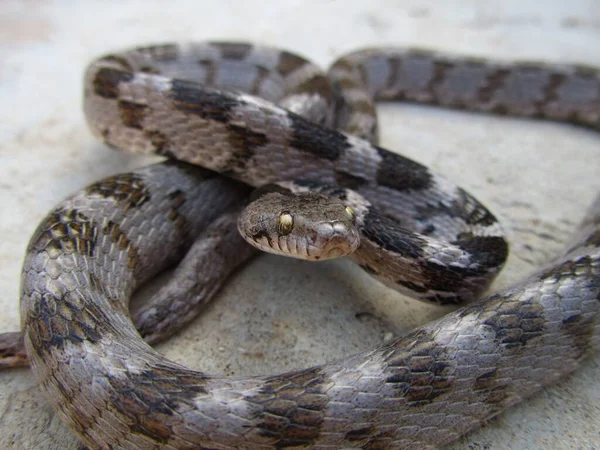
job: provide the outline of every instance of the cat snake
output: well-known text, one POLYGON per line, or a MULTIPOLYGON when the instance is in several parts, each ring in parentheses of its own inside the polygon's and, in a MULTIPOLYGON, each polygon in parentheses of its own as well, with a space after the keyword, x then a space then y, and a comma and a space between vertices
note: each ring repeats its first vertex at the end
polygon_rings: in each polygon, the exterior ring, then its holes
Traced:
MULTIPOLYGON (((299 448, 430 449, 445 445, 571 371, 600 344, 600 198, 594 203, 563 255, 522 282, 484 298, 478 299, 505 262, 508 246, 496 218, 471 195, 427 167, 377 146, 376 100, 402 100, 477 111, 563 121, 600 129, 600 71, 590 68, 493 62, 416 50, 364 49, 338 58, 326 75, 305 59, 285 51, 243 43, 215 42, 150 46, 104 56, 87 67, 84 85, 84 111, 91 130, 107 144, 120 150, 163 155, 168 161, 101 180, 63 200, 40 224, 30 242, 23 267, 21 309, 25 347, 35 376, 52 407, 90 449, 270 449, 299 448), (318 180, 343 201, 358 199, 351 210, 360 224, 360 256, 351 256, 365 271, 396 289, 423 300, 443 303, 469 302, 466 306, 374 349, 327 364, 277 375, 231 378, 191 370, 166 359, 148 345, 166 337, 175 324, 188 322, 234 269, 256 253, 236 234, 239 211, 253 187, 284 180, 307 189, 318 180), (128 302, 136 287, 181 260, 180 271, 198 273, 201 283, 175 283, 167 300, 151 305, 131 321, 128 302), (194 302, 180 301, 188 289, 196 289, 194 302)), ((254 241, 278 239, 259 232, 254 241)))

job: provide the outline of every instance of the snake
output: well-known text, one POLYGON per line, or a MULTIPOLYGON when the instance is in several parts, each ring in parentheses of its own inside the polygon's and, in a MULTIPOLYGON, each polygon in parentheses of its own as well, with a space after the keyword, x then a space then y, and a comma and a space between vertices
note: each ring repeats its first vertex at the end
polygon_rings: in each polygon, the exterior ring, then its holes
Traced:
POLYGON ((451 442, 572 371, 600 345, 600 196, 594 203, 563 253, 522 282, 488 296, 481 296, 503 264, 509 249, 496 217, 470 194, 426 167, 377 145, 376 100, 400 100, 499 114, 563 121, 595 129, 600 128, 600 71, 594 68, 533 63, 505 63, 418 50, 380 48, 360 50, 338 58, 326 74, 304 58, 282 50, 235 41, 152 45, 103 56, 90 64, 84 77, 84 110, 89 126, 107 145, 126 151, 166 156, 165 162, 105 178, 69 196, 45 217, 30 240, 22 271, 21 322, 27 359, 45 396, 66 424, 92 449, 274 449, 295 448, 434 449, 451 442), (305 256, 317 247, 316 229, 326 228, 336 243, 322 258, 342 255, 338 238, 348 221, 358 227, 349 242, 351 257, 376 279, 425 302, 466 304, 454 312, 370 350, 326 364, 276 375, 231 378, 192 370, 166 359, 149 346, 193 318, 233 269, 257 253, 239 234, 254 245, 305 256), (127 309, 130 297, 138 286, 179 261, 180 278, 132 320, 127 309), (268 218, 250 209, 240 215, 250 196, 267 202, 268 218), (295 190, 311 200, 309 213, 296 212, 295 190), (313 228, 311 210, 325 210, 324 219, 313 228), (297 231, 304 233, 302 244, 283 239, 297 231), (335 207, 317 205, 328 198, 337 202, 335 207), (250 195, 251 187, 272 186, 250 195))

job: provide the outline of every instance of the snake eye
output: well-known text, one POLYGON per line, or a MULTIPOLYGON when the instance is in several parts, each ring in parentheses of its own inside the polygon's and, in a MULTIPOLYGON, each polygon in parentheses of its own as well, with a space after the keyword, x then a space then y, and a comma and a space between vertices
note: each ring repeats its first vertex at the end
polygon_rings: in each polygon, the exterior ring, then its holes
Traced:
POLYGON ((293 218, 291 214, 287 213, 283 213, 278 217, 277 224, 277 230, 279 234, 284 236, 288 234, 292 231, 293 227, 293 218))
POLYGON ((355 213, 354 209, 350 206, 346 206, 345 209, 348 215, 352 218, 354 218, 355 214, 355 213))

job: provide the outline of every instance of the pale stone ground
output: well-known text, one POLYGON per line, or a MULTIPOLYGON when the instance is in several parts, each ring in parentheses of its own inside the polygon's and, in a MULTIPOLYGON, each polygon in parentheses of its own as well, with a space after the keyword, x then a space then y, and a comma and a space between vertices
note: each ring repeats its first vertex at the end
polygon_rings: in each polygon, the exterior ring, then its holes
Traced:
MULTIPOLYGON (((172 40, 243 39, 285 47, 307 55, 325 66, 343 52, 363 46, 392 45, 415 46, 508 59, 515 58, 600 65, 600 9, 595 1, 437 1, 341 1, 235 2, 126 0, 119 2, 3 1, 0 10, 0 202, 0 298, 2 305, 0 331, 19 328, 18 300, 20 263, 29 237, 47 210, 71 192, 103 176, 146 164, 147 160, 114 152, 93 140, 84 123, 80 106, 82 69, 90 59, 104 52, 141 43, 172 40)), ((444 312, 409 301, 368 278, 346 261, 312 265, 263 255, 239 272, 207 311, 188 328, 158 349, 172 359, 209 372, 241 375, 271 373, 319 363, 375 345, 393 332, 404 332, 444 312)), ((463 185, 496 212, 508 230, 513 255, 494 288, 505 286, 523 277, 558 251, 600 186, 600 137, 592 132, 561 125, 445 111, 434 108, 387 104, 381 108, 383 144, 432 167, 463 185)), ((468 436, 452 449, 600 449, 600 357, 590 359, 570 378, 501 416, 480 432, 468 436)), ((71 449, 78 444, 46 404, 28 369, 0 373, 0 449, 71 449)))

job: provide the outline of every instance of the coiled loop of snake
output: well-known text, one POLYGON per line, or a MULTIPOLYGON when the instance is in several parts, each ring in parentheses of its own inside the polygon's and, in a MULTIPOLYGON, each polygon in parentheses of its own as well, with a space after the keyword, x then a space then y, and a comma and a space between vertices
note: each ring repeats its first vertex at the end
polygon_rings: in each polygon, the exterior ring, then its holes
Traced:
MULTIPOLYGON (((92 448, 346 448, 432 448, 449 442, 566 373, 599 344, 599 250, 600 200, 595 204, 565 255, 521 284, 478 301, 379 348, 326 365, 274 376, 231 379, 193 371, 167 360, 142 342, 128 316, 127 303, 135 287, 175 260, 208 222, 238 203, 245 193, 244 188, 182 163, 165 163, 103 180, 63 201, 40 225, 29 246, 23 273, 22 317, 27 349, 35 375, 53 406, 76 433, 92 448), (206 181, 218 185, 221 207, 211 211, 202 196, 206 181)), ((304 60, 289 53, 244 44, 158 45, 101 58, 86 73, 85 109, 91 128, 109 144, 132 151, 153 152, 216 170, 253 186, 312 173, 321 182, 362 193, 368 204, 358 204, 368 256, 360 262, 369 271, 424 298, 442 302, 473 298, 484 288, 506 257, 506 246, 493 216, 467 193, 422 166, 357 137, 314 124, 272 104, 243 94, 224 92, 185 79, 200 79, 278 100, 289 89, 294 93, 281 104, 324 125, 332 124, 371 139, 376 133, 372 98, 399 98, 473 109, 567 120, 598 127, 600 80, 597 71, 563 68, 497 65, 418 52, 371 50, 348 55, 331 66, 330 78, 341 99, 334 114, 329 81, 304 60), (394 263, 385 265, 391 253, 414 257, 406 275, 394 277, 394 263), (446 237, 451 243, 450 250, 437 243, 446 237)))

